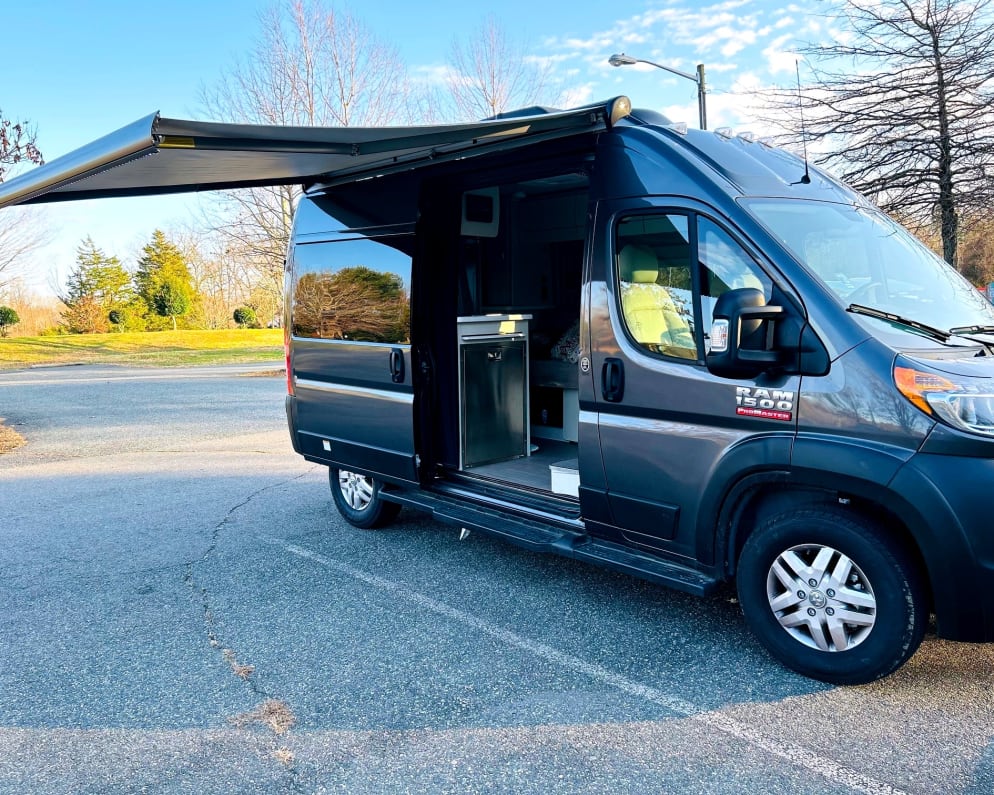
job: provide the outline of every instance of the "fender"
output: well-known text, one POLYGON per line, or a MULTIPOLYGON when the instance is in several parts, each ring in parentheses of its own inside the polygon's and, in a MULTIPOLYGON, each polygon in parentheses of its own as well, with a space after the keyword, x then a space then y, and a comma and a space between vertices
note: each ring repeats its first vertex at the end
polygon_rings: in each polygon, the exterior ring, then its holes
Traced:
POLYGON ((994 563, 985 557, 990 537, 989 512, 981 495, 968 502, 966 511, 962 499, 955 508, 950 501, 950 493, 958 488, 969 489, 969 478, 941 457, 915 458, 899 471, 890 485, 887 496, 896 506, 895 511, 906 524, 919 548, 927 571, 933 596, 938 635, 947 639, 966 642, 994 642, 994 620, 984 612, 990 609, 990 589, 994 581, 994 563), (936 477, 932 469, 939 469, 948 483, 936 477), (970 541, 970 528, 974 530, 975 544, 970 541))
POLYGON ((963 562, 976 559, 959 516, 929 474, 914 464, 915 452, 894 446, 827 437, 807 436, 800 445, 802 456, 794 455, 789 469, 755 469, 729 484, 711 512, 702 509, 699 526, 701 547, 722 556, 715 564, 727 577, 734 574, 738 532, 737 519, 749 494, 772 485, 783 491, 785 501, 791 491, 844 495, 889 512, 907 531, 911 554, 921 562, 932 595, 939 637, 975 643, 994 640, 985 628, 990 624, 983 612, 984 596, 980 592, 988 579, 963 567, 963 562))
POLYGON ((755 477, 760 478, 757 482, 784 477, 789 468, 791 449, 795 438, 792 432, 773 433, 746 437, 728 448, 711 473, 697 513, 695 559, 706 565, 716 565, 716 549, 724 549, 718 545, 717 533, 720 527, 728 521, 722 517, 723 508, 731 497, 733 504, 737 498, 734 493, 740 484, 747 481, 751 483, 755 477))
POLYGON ((914 454, 913 450, 892 445, 825 435, 805 434, 777 434, 749 438, 729 449, 713 472, 698 515, 697 532, 697 554, 700 561, 723 568, 727 575, 735 572, 732 552, 735 548, 733 521, 740 502, 750 491, 763 486, 779 484, 786 488, 838 491, 856 494, 878 504, 883 490, 898 471, 914 454))

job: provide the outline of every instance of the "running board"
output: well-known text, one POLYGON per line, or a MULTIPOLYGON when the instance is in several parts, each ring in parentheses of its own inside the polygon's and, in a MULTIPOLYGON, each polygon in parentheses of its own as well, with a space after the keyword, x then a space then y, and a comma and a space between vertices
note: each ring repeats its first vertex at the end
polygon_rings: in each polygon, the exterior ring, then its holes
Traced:
POLYGON ((599 539, 591 539, 575 548, 572 557, 657 583, 663 584, 674 589, 700 596, 706 596, 714 592, 720 584, 719 580, 696 569, 655 557, 642 554, 626 547, 599 539))
POLYGON ((498 537, 520 547, 534 551, 552 553, 595 564, 699 596, 704 596, 713 592, 720 583, 717 579, 695 569, 638 552, 620 545, 594 538, 576 528, 577 522, 566 517, 561 522, 530 518, 520 514, 426 490, 405 489, 380 492, 383 499, 431 513, 435 519, 448 524, 498 537))

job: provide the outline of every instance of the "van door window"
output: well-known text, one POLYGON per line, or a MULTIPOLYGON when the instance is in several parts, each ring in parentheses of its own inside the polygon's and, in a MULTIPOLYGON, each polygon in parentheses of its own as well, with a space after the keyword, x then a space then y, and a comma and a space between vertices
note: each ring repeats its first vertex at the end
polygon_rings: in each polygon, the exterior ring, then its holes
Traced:
POLYGON ((624 219, 618 226, 616 244, 616 259, 622 315, 630 335, 640 345, 650 352, 687 359, 697 359, 697 346, 694 335, 693 300, 691 271, 692 251, 688 216, 676 214, 636 216, 624 219))
POLYGON ((294 249, 296 280, 293 290, 292 332, 296 337, 388 343, 408 343, 410 338, 409 286, 414 239, 412 235, 392 235, 383 237, 301 244, 294 249))
POLYGON ((758 266, 749 254, 724 230, 707 218, 698 217, 698 256, 701 269, 701 300, 702 318, 701 327, 705 341, 709 338, 713 317, 713 309, 718 297, 729 289, 752 288, 762 291, 767 302, 771 299, 772 282, 758 266))
POLYGON ((680 359, 697 361, 705 349, 713 319, 713 308, 718 296, 730 289, 749 287, 761 290, 769 301, 773 284, 752 258, 732 236, 709 219, 697 214, 671 213, 630 216, 621 220, 616 231, 616 266, 622 317, 631 338, 649 352, 680 359))

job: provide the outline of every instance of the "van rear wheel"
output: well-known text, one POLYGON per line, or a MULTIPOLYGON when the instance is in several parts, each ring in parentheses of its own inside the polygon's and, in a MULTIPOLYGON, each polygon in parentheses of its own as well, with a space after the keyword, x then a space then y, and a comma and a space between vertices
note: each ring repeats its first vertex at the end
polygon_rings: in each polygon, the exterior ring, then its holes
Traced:
POLYGON ((350 471, 331 468, 329 472, 329 481, 334 502, 341 515, 353 526, 363 529, 371 529, 385 526, 395 519, 402 507, 398 504, 386 501, 380 497, 382 484, 376 479, 350 471))
POLYGON ((788 511, 765 521, 748 537, 740 557, 737 574, 739 599, 749 626, 768 651, 787 667, 812 678, 836 684, 863 684, 890 674, 910 658, 922 640, 927 623, 926 600, 919 572, 903 548, 869 519, 828 505, 788 511))

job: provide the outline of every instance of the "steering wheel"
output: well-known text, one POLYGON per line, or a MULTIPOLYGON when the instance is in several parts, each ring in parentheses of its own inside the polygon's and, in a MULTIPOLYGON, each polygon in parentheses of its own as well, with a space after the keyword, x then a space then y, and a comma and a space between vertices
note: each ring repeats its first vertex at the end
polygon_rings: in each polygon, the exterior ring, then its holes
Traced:
POLYGON ((851 304, 862 304, 865 299, 876 289, 884 286, 883 283, 878 281, 874 282, 871 281, 855 290, 845 298, 851 304))

